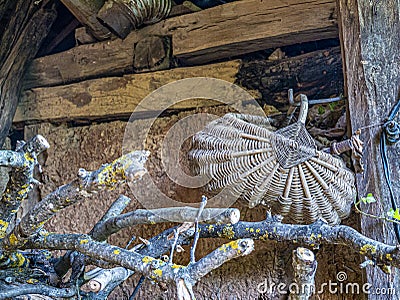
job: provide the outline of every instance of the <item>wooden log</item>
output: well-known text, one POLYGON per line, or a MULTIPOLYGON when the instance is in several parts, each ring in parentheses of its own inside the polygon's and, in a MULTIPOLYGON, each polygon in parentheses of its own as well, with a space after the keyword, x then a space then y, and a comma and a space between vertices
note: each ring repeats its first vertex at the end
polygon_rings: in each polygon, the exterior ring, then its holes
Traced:
POLYGON ((68 50, 64 52, 53 55, 35 59, 31 66, 26 77, 24 89, 26 89, 36 86, 49 86, 80 81, 81 80, 114 75, 119 75, 146 70, 160 70, 168 68, 170 64, 171 51, 170 40, 168 37, 160 37, 148 36, 131 45, 124 43, 119 40, 103 43, 85 45, 68 50))
POLYGON ((0 40, 0 147, 1 147, 9 131, 17 105, 22 88, 23 77, 28 63, 36 54, 43 40, 46 36, 52 24, 56 17, 56 12, 52 9, 45 9, 41 8, 33 1, 21 1, 17 2, 15 9, 5 31, 0 40))
MULTIPOLYGON (((339 9, 344 70, 350 117, 352 130, 354 131, 361 127, 382 123, 386 118, 399 97, 400 83, 400 53, 399 49, 400 41, 400 3, 395 0, 388 0, 383 3, 364 0, 338 0, 339 9)), ((367 212, 377 216, 386 216, 391 207, 390 194, 385 179, 379 142, 382 132, 382 126, 376 126, 362 131, 361 137, 364 142, 365 172, 357 177, 357 185, 359 197, 364 197, 371 192, 378 202, 361 208, 367 212)), ((368 295, 368 299, 392 299, 397 298, 388 289, 398 288, 400 284, 400 273, 397 268, 392 275, 385 274, 377 268, 371 266, 366 269, 368 283, 372 284, 370 291, 379 288, 390 293, 377 295, 373 292, 368 295)), ((371 238, 389 244, 400 244, 396 239, 392 223, 387 222, 361 215, 361 232, 371 238)), ((400 184, 400 149, 399 145, 387 146, 389 166, 395 199, 399 206, 400 184)), ((371 249, 365 251, 375 251, 371 249)))
POLYGON ((172 35, 173 47, 173 54, 184 64, 198 64, 270 48, 316 40, 337 37, 338 33, 335 15, 335 1, 319 0, 315 1, 307 0, 291 0, 283 2, 278 0, 267 1, 257 0, 244 0, 229 3, 191 14, 168 19, 154 26, 146 27, 131 34, 130 38, 151 32, 159 32, 163 34, 172 35))
MULTIPOLYGON (((88 119, 110 119, 129 116, 140 101, 150 93, 165 84, 179 79, 202 76, 222 79, 232 83, 237 83, 248 90, 255 92, 257 98, 263 97, 262 103, 281 107, 287 104, 286 91, 290 88, 294 88, 295 93, 305 93, 312 99, 318 97, 328 97, 342 93, 343 86, 339 48, 333 48, 275 61, 260 61, 242 62, 238 60, 203 66, 180 68, 150 73, 137 74, 91 80, 68 85, 43 88, 35 88, 24 93, 17 111, 14 122, 50 121, 88 119)), ((174 109, 184 109, 195 108, 202 105, 216 105, 206 100, 185 101, 174 109)))
MULTIPOLYGON (((180 79, 196 77, 198 76, 219 78, 231 82, 235 82, 235 76, 240 66, 240 61, 230 61, 232 62, 195 67, 191 67, 147 73, 128 75, 121 77, 111 77, 86 81, 68 85, 44 88, 38 88, 27 91, 22 98, 13 122, 41 121, 46 120, 51 121, 97 119, 105 119, 125 117, 129 117, 139 103, 154 90, 166 84, 180 79)), ((202 99, 182 102, 172 108, 176 109, 184 109, 214 104, 208 100, 202 99)), ((147 109, 151 111, 152 107, 147 109)))
POLYGON ((99 11, 104 4, 104 0, 60 0, 82 24, 89 28, 92 34, 99 40, 103 40, 111 36, 111 32, 97 20, 96 16, 99 11))
POLYGON ((213 61, 269 48, 329 38, 335 38, 338 34, 335 13, 335 0, 291 0, 283 2, 278 0, 269 1, 253 0, 244 0, 230 3, 195 13, 174 17, 133 32, 124 40, 117 39, 112 41, 107 41, 94 45, 83 45, 62 53, 36 59, 27 73, 26 88, 63 84, 97 76, 120 75, 130 67, 133 50, 137 42, 150 35, 157 35, 170 36, 172 40, 172 53, 181 63, 189 65, 213 61), (93 68, 102 72, 93 71, 93 68), (92 67, 97 64, 96 68, 92 67))

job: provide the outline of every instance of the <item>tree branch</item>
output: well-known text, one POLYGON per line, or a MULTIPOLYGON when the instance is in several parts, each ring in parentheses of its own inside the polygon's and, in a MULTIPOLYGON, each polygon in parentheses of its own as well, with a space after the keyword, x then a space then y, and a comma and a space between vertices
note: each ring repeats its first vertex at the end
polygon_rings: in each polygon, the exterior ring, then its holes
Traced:
MULTIPOLYGON (((198 210, 197 208, 189 207, 172 207, 170 208, 166 208, 149 210, 139 209, 128 213, 113 217, 98 225, 96 225, 93 231, 93 238, 100 241, 105 240, 112 234, 117 232, 122 229, 125 228, 140 224, 152 224, 170 222, 173 220, 181 223, 188 222, 194 222, 197 216, 198 210)), ((238 209, 232 208, 225 209, 213 208, 203 209, 201 220, 210 223, 237 223, 240 217, 240 213, 238 209)))
POLYGON ((89 172, 80 168, 78 178, 68 184, 62 186, 47 196, 25 215, 14 231, 15 239, 14 243, 6 243, 3 247, 7 249, 14 249, 24 242, 27 238, 35 233, 60 210, 83 200, 90 195, 93 191, 108 188, 112 188, 119 184, 139 179, 145 174, 146 170, 144 164, 149 154, 147 151, 134 151, 119 158, 110 164, 103 165, 97 171, 89 172))
MULTIPOLYGON (((200 238, 224 238, 232 240, 245 238, 256 239, 264 241, 272 240, 282 242, 290 242, 315 248, 323 244, 339 244, 347 246, 371 260, 385 272, 389 270, 388 266, 400 268, 400 251, 398 247, 384 244, 371 239, 361 234, 353 228, 343 225, 331 226, 321 220, 309 225, 302 225, 282 224, 278 216, 272 217, 268 215, 266 221, 256 222, 245 222, 241 221, 235 224, 222 224, 216 225, 200 224, 200 238)), ((139 253, 155 257, 159 257, 163 254, 169 252, 175 240, 170 238, 178 227, 174 227, 166 230, 160 234, 150 239, 148 245, 139 250, 139 253)), ((180 233, 177 242, 178 245, 185 245, 190 244, 194 234, 194 230, 188 230, 180 233)), ((125 275, 120 278, 114 277, 113 288, 109 288, 109 292, 125 280, 125 275)), ((130 270, 129 277, 134 273, 130 270)), ((110 272, 110 270, 104 270, 101 272, 110 272)))
POLYGON ((186 267, 179 265, 167 263, 162 260, 147 256, 118 247, 94 241, 88 235, 78 234, 55 234, 49 233, 44 235, 39 234, 32 238, 24 246, 30 249, 43 248, 54 250, 75 250, 90 257, 113 263, 142 274, 156 281, 168 283, 177 283, 183 280, 189 289, 202 277, 231 259, 249 254, 254 248, 254 242, 250 239, 241 239, 224 244, 197 262, 186 267))
POLYGON ((263 240, 272 240, 281 242, 285 241, 307 246, 316 247, 323 244, 339 244, 347 246, 370 259, 377 265, 381 267, 383 271, 387 271, 388 266, 400 268, 400 247, 388 245, 369 238, 363 235, 354 229, 345 225, 331 226, 321 220, 308 225, 300 225, 284 224, 280 222, 279 218, 273 217, 267 217, 266 221, 256 222, 241 222, 231 225, 200 225, 200 236, 204 238, 220 237, 230 239, 249 238, 263 240))
POLYGON ((32 185, 35 181, 33 174, 34 169, 37 164, 37 156, 50 147, 48 143, 42 136, 38 135, 30 140, 15 151, 0 150, 0 166, 12 167, 13 168, 9 175, 10 177, 5 190, 1 198, 0 205, 0 238, 4 238, 7 234, 13 230, 15 217, 22 203, 28 196, 28 194, 32 188, 32 185))
POLYGON ((1 291, 0 296, 0 300, 5 299, 9 299, 13 297, 30 294, 38 294, 52 297, 57 298, 69 298, 73 297, 76 293, 74 289, 68 288, 57 288, 42 284, 23 284, 21 285, 0 287, 1 291))
POLYGON ((292 289, 289 296, 289 300, 309 300, 315 290, 315 275, 317 268, 317 262, 315 259, 314 253, 310 250, 302 247, 298 247, 297 249, 293 251, 292 264, 294 272, 294 278, 295 290, 292 289))

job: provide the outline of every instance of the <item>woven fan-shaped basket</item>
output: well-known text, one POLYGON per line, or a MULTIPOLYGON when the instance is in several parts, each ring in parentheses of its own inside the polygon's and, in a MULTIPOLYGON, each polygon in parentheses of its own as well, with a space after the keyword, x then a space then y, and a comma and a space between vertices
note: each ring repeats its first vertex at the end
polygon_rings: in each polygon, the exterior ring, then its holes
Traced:
POLYGON ((346 168, 343 161, 329 154, 317 150, 313 139, 309 134, 304 125, 307 113, 308 105, 307 98, 302 94, 301 110, 298 122, 273 132, 266 118, 257 116, 234 114, 229 114, 210 123, 205 129, 194 136, 194 148, 190 151, 189 156, 196 164, 196 174, 209 176, 210 180, 207 187, 211 190, 217 190, 227 187, 231 192, 233 196, 246 200, 252 208, 260 203, 270 206, 272 213, 282 215, 285 219, 296 223, 307 224, 315 221, 320 217, 324 218, 329 224, 337 224, 349 215, 353 201, 355 197, 354 174, 346 168))

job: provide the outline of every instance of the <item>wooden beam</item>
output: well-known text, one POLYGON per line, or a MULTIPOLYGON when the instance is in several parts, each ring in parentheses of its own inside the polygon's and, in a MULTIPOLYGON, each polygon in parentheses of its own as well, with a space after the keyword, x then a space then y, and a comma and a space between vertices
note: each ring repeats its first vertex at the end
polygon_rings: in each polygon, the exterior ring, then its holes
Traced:
MULTIPOLYGON (((342 48, 350 117, 352 132, 361 127, 380 124, 384 121, 399 97, 400 81, 400 3, 396 0, 388 0, 383 2, 364 0, 338 0, 338 4, 340 20, 342 48)), ((379 141, 382 131, 382 126, 377 126, 363 130, 361 136, 364 141, 365 163, 365 170, 363 174, 357 176, 357 185, 359 197, 364 197, 371 192, 378 201, 362 208, 369 213, 378 216, 386 216, 391 207, 389 191, 385 180, 379 145, 379 141)), ((389 244, 399 244, 394 233, 393 224, 376 219, 361 215, 361 227, 362 233, 371 238, 389 244)), ((372 284, 371 291, 378 287, 382 290, 395 287, 397 295, 400 284, 400 272, 396 269, 392 275, 384 274, 378 267, 368 266, 366 270, 368 283, 372 284)), ((399 206, 400 184, 400 149, 399 145, 388 146, 389 167, 397 204, 399 206)), ((368 299, 393 299, 398 296, 390 295, 376 295, 371 292, 368 299)))
POLYGON ((133 32, 124 40, 117 39, 93 45, 83 45, 62 53, 40 58, 34 61, 27 75, 26 88, 62 84, 99 76, 120 75, 125 71, 130 71, 134 49, 137 42, 151 35, 172 37, 172 54, 178 58, 182 64, 199 64, 265 49, 304 42, 337 37, 338 33, 335 14, 335 0, 291 0, 287 1, 273 0, 268 1, 254 0, 244 0, 229 3, 195 13, 173 17, 133 32))
POLYGON ((120 75, 127 73, 140 72, 144 70, 160 70, 168 68, 170 64, 171 51, 170 40, 168 37, 160 37, 148 36, 132 44, 128 44, 121 41, 84 45, 59 53, 53 55, 40 58, 34 60, 29 69, 25 78, 24 89, 40 86, 50 86, 74 82, 99 77, 104 77, 114 75, 120 75))
POLYGON ((71 12, 79 21, 83 25, 89 28, 92 34, 99 40, 103 40, 111 36, 111 32, 104 26, 100 23, 96 16, 100 9, 104 4, 105 0, 60 0, 71 12))
MULTIPOLYGON (((335 0, 290 0, 286 1, 274 0, 245 0, 237 1, 191 14, 165 20, 163 24, 159 24, 160 29, 154 28, 172 36, 173 44, 173 53, 183 64, 194 64, 205 63, 210 61, 239 55, 264 49, 329 38, 334 38, 338 36, 337 25, 335 14, 335 0)), ((143 32, 152 31, 152 28, 144 28, 143 32)), ((132 35, 141 33, 135 31, 132 35)))
MULTIPOLYGON (((92 119, 114 119, 130 115, 140 101, 150 93, 164 84, 185 78, 203 76, 222 79, 232 83, 236 83, 248 90, 256 91, 256 98, 263 97, 263 104, 282 106, 287 105, 287 89, 294 88, 295 93, 306 93, 310 98, 319 97, 328 97, 332 95, 342 93, 341 87, 343 87, 339 47, 313 52, 295 57, 272 61, 267 60, 244 62, 237 60, 216 64, 193 67, 178 68, 170 70, 90 80, 68 85, 43 88, 35 88, 25 92, 17 111, 14 122, 54 121, 92 119)), ((203 100, 182 102, 180 106, 176 106, 175 109, 190 109, 200 106, 216 104, 203 100)))
MULTIPOLYGON (((23 95, 13 122, 42 121, 51 121, 99 119, 110 119, 118 117, 129 117, 139 103, 154 90, 168 83, 181 79, 200 76, 207 77, 213 77, 233 82, 240 66, 240 61, 232 61, 230 62, 204 66, 183 68, 154 72, 90 80, 68 85, 44 88, 36 88, 28 91, 23 95)), ((206 100, 184 101, 173 108, 178 109, 183 109, 206 105, 210 105, 210 101, 206 100)))
POLYGON ((0 149, 8 134, 15 113, 22 88, 23 76, 29 62, 36 54, 42 42, 47 35, 56 17, 56 11, 52 9, 44 9, 38 6, 35 1, 29 1, 19 0, 16 4, 6 28, 0 39, 0 149))

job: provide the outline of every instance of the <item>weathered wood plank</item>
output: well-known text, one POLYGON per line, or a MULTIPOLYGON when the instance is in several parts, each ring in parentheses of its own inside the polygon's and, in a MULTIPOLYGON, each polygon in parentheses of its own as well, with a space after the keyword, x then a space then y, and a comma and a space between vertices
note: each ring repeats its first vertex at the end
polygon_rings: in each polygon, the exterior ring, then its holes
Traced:
MULTIPOLYGON (((361 0, 338 0, 339 7, 342 47, 350 116, 352 130, 365 126, 382 123, 387 116, 399 97, 400 83, 400 3, 396 0, 388 0, 384 2, 361 0)), ((363 174, 357 176, 357 185, 359 196, 362 197, 371 192, 378 201, 365 208, 369 213, 377 216, 386 215, 391 207, 389 192, 385 180, 379 145, 379 139, 383 127, 377 126, 372 128, 364 130, 361 136, 365 143, 365 170, 363 174)), ((363 234, 374 239, 390 244, 398 244, 394 233, 393 224, 361 215, 361 225, 363 234)), ((370 291, 374 291, 376 287, 383 289, 393 288, 398 289, 400 285, 399 270, 394 270, 393 275, 387 275, 375 267, 367 267, 367 280, 372 286, 370 291)), ((400 149, 399 145, 388 146, 389 167, 393 184, 394 193, 399 206, 400 182, 400 149)), ((383 294, 377 295, 371 292, 368 299, 394 299, 398 297, 393 294, 383 294)))
POLYGON ((169 37, 159 37, 149 36, 144 38, 133 44, 128 44, 120 40, 116 40, 111 42, 84 45, 53 55, 40 58, 34 60, 27 73, 24 87, 25 89, 37 86, 50 86, 73 82, 98 77, 103 77, 128 73, 138 72, 144 69, 151 70, 158 70, 165 69, 169 67, 171 52, 169 37), (148 62, 147 67, 140 60, 148 62), (143 51, 146 44, 147 52, 143 51))
MULTIPOLYGON (((281 107, 287 105, 287 89, 294 88, 295 93, 306 93, 311 99, 341 94, 343 85, 340 54, 339 48, 332 48, 274 61, 258 60, 242 62, 237 60, 217 64, 194 67, 179 68, 166 71, 138 74, 84 81, 79 83, 62 86, 43 88, 37 88, 26 91, 17 111, 14 122, 27 122, 49 120, 103 119, 127 116, 131 113, 139 101, 155 89, 169 82, 184 78, 203 76, 223 79, 229 82, 236 83, 248 90, 256 91, 258 99, 262 95, 262 105, 266 104, 281 107)), ((195 108, 201 105, 213 105, 205 100, 186 102, 178 108, 195 108)))
MULTIPOLYGON (((286 1, 274 0, 265 1, 261 0, 246 0, 233 2, 195 13, 165 20, 164 24, 159 25, 166 34, 173 34, 173 54, 182 62, 186 64, 196 64, 270 48, 322 39, 337 37, 338 33, 335 14, 335 1, 325 0, 290 0, 286 1)), ((143 31, 152 30, 145 27, 143 31)))
POLYGON ((112 41, 107 41, 93 45, 82 45, 65 52, 37 59, 33 63, 28 72, 26 83, 26 88, 62 84, 99 76, 120 75, 126 71, 130 71, 134 49, 137 42, 150 35, 157 35, 170 36, 172 40, 172 54, 185 64, 194 64, 203 63, 269 48, 322 39, 337 37, 338 33, 336 21, 335 0, 290 0, 286 1, 274 0, 269 1, 253 0, 244 0, 230 3, 194 13, 170 18, 158 23, 133 32, 124 40, 117 39, 112 41))
MULTIPOLYGON (((211 65, 175 69, 150 73, 146 73, 90 80, 68 85, 44 88, 38 88, 27 91, 22 97, 13 122, 53 120, 99 119, 128 116, 132 113, 141 100, 153 91, 166 84, 181 79, 195 77, 212 77, 222 79, 233 83, 241 62, 237 60, 229 62, 211 65)), ((186 101, 176 105, 173 109, 183 109, 214 104, 207 100, 201 99, 199 100, 186 101)), ((155 109, 151 107, 147 110, 155 109)))

